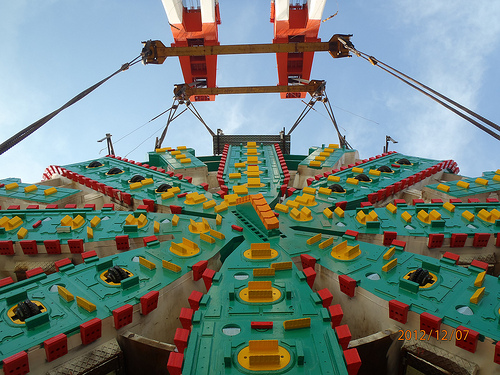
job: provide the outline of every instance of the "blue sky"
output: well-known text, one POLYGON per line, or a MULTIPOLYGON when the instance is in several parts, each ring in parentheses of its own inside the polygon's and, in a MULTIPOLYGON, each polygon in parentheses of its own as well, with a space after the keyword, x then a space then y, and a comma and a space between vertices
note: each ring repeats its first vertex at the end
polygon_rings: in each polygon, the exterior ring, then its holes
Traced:
MULTIPOLYGON (((0 137, 2 141, 60 106, 73 96, 105 77, 139 54, 145 39, 160 39, 167 45, 174 41, 160 0, 87 0, 45 0, 41 1, 17 0, 0 2, 0 47, 3 52, 0 61, 0 137)), ((492 0, 478 2, 441 0, 410 2, 391 0, 380 2, 328 0, 323 15, 323 19, 339 11, 337 16, 322 24, 319 35, 325 42, 335 33, 354 34, 352 41, 357 48, 423 82, 495 122, 500 123, 498 104, 500 74, 497 65, 500 58, 500 2, 492 0)), ((475 177, 483 171, 500 169, 499 142, 470 124, 362 59, 356 57, 334 60, 326 53, 316 53, 311 78, 327 80, 327 93, 333 105, 337 120, 351 145, 365 158, 381 153, 386 133, 400 142, 390 148, 410 155, 458 161, 462 174, 475 177)), ((37 182, 48 165, 61 165, 93 159, 106 154, 103 143, 96 142, 108 132, 112 133, 117 155, 143 161, 155 143, 152 137, 131 153, 134 148, 153 134, 158 135, 167 119, 160 118, 121 140, 124 136, 171 106, 173 84, 183 82, 178 60, 173 58, 158 66, 138 64, 115 77, 78 103, 63 112, 17 146, 0 156, 0 178, 19 177, 25 182, 37 182)), ((214 102, 196 104, 198 111, 213 130, 220 128, 227 134, 276 134, 284 127, 289 130, 304 107, 300 100, 280 100, 278 94, 221 96, 214 102)), ((269 0, 238 1, 220 0, 222 23, 219 27, 219 41, 223 44, 264 43, 273 41, 273 26, 269 21, 270 7, 269 0)), ((275 55, 220 56, 218 66, 218 86, 255 85, 273 85, 277 83, 275 55)), ((323 107, 317 105, 317 112, 311 112, 292 134, 292 153, 306 154, 309 146, 338 142, 323 107)), ((199 156, 212 154, 212 142, 207 130, 188 111, 171 124, 164 146, 185 145, 195 148, 199 156)))

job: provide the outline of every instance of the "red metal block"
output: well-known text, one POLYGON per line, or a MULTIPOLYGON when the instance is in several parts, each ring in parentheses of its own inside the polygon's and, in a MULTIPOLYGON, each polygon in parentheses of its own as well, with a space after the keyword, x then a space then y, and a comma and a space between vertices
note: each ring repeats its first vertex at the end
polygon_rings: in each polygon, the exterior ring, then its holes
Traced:
POLYGON ((48 204, 46 207, 46 209, 58 209, 58 205, 56 204, 48 204))
POLYGON ((212 284, 213 278, 216 272, 213 270, 208 268, 203 272, 202 277, 208 293, 208 291, 212 284))
POLYGON ((193 290, 188 298, 188 301, 190 306, 192 310, 197 311, 199 307, 200 302, 204 294, 201 292, 194 290, 193 290))
POLYGON ((200 280, 202 278, 203 272, 207 269, 208 263, 208 261, 204 260, 206 261, 200 261, 196 263, 192 266, 193 276, 193 280, 196 281, 200 280))
POLYGON ((251 329, 264 329, 262 330, 272 329, 273 327, 273 322, 271 321, 265 321, 261 322, 253 321, 251 323, 251 329))
POLYGON ((155 212, 155 201, 150 199, 143 199, 143 204, 147 206, 147 211, 150 212, 155 212))
POLYGON ((397 237, 397 232, 393 231, 384 231, 383 233, 384 237, 383 244, 385 246, 390 246, 392 243, 397 237))
POLYGON ((497 203, 500 201, 496 198, 487 198, 486 201, 488 203, 497 203))
POLYGON ((306 277, 307 282, 311 289, 313 288, 314 283, 316 276, 316 272, 312 267, 308 267, 308 268, 303 269, 303 272, 306 277))
POLYGON ((340 291, 349 296, 350 297, 354 297, 355 291, 355 289, 357 285, 356 280, 346 275, 339 275, 338 280, 339 278, 339 281, 340 291))
POLYGON ((185 348, 187 347, 190 331, 187 329, 181 328, 177 328, 174 337, 174 344, 175 344, 177 348, 179 353, 184 353, 185 348))
POLYGON ((140 205, 139 204, 136 208, 136 210, 141 210, 148 211, 148 206, 144 204, 140 205))
POLYGON ((182 208, 181 206, 171 205, 169 207, 172 214, 181 214, 182 212, 182 208))
POLYGON ((306 181, 308 186, 309 186, 316 180, 313 178, 308 178, 306 181))
POLYGON ((343 350, 346 350, 352 337, 352 336, 349 329, 347 324, 346 324, 335 327, 335 329, 338 339, 338 341, 341 346, 343 350))
POLYGON ((442 256, 445 258, 450 259, 455 261, 455 264, 459 264, 458 263, 460 256, 456 254, 449 252, 444 252, 446 253, 442 256))
POLYGON ((481 268, 486 271, 488 270, 488 263, 477 260, 473 260, 471 263, 471 266, 475 266, 476 267, 481 268))
POLYGON ((184 176, 184 180, 185 180, 190 183, 192 183, 192 177, 190 176, 184 176))
POLYGON ((500 341, 499 341, 495 344, 494 361, 495 363, 500 364, 500 341))
POLYGON ((344 350, 344 352, 343 352, 347 367, 348 375, 357 375, 357 374, 362 363, 356 348, 353 348, 352 349, 344 350))
POLYGON ((55 266, 57 272, 59 272, 59 268, 66 265, 71 264, 71 260, 69 258, 65 258, 54 262, 55 266))
POLYGON ((43 269, 40 267, 39 267, 26 271, 26 277, 29 278, 37 275, 40 274, 44 273, 43 269))
POLYGON ((11 205, 7 207, 7 210, 20 210, 20 205, 11 205))
POLYGON ((60 242, 57 238, 57 240, 45 240, 44 243, 47 254, 61 254, 61 249, 60 242))
POLYGON ((289 197, 298 189, 292 188, 294 187, 289 187, 287 190, 287 197, 289 197))
POLYGON ((115 239, 117 250, 130 250, 129 237, 128 235, 119 235, 121 236, 116 236, 115 239))
POLYGON ((36 221, 32 226, 34 228, 35 228, 39 227, 42 223, 42 221, 40 220, 36 221))
POLYGON ((436 199, 431 199, 431 203, 436 204, 443 204, 443 200, 441 199, 440 199, 434 198, 436 199))
POLYGON ((374 205, 370 202, 361 202, 360 205, 361 208, 370 207, 371 207, 374 205))
POLYGON ((5 241, 0 241, 0 255, 14 255, 13 241, 11 240, 3 240, 5 241))
POLYGON ((422 199, 413 199, 412 201, 412 205, 416 206, 414 205, 418 204, 423 204, 426 202, 422 199))
POLYGON ((456 346, 466 350, 472 353, 475 353, 479 337, 479 333, 475 331, 462 326, 458 326, 455 335, 456 342, 456 346))
POLYGON ((433 234, 429 234, 428 244, 428 248, 437 248, 442 247, 444 240, 444 234, 440 233, 431 233, 433 234))
POLYGON ((467 234, 463 233, 456 233, 452 234, 450 242, 450 247, 464 247, 467 239, 467 234))
POLYGON ((237 231, 239 232, 243 232, 243 228, 239 226, 235 225, 231 225, 231 227, 232 229, 237 231))
POLYGON ((450 198, 449 201, 450 203, 455 204, 459 204, 464 203, 458 198, 450 198))
POLYGON ((475 233, 473 242, 473 246, 476 247, 485 247, 488 245, 489 239, 491 235, 490 233, 475 233))
POLYGON ((2 279, 0 279, 0 287, 14 283, 14 280, 10 276, 2 279))
POLYGON ((100 338, 102 334, 102 321, 98 318, 94 318, 87 322, 80 324, 80 333, 83 346, 89 344, 100 338))
POLYGON ((187 196, 187 192, 183 192, 185 193, 178 194, 177 197, 178 198, 183 198, 187 196))
POLYGON ((328 310, 330 314, 331 320, 332 328, 339 326, 342 320, 343 316, 343 311, 340 304, 335 304, 337 305, 332 305, 328 307, 328 310))
POLYGON ((119 329, 131 323, 133 319, 133 306, 129 304, 127 304, 123 306, 114 310, 113 309, 113 314, 115 329, 119 329))
POLYGON ((67 336, 64 334, 60 334, 56 336, 43 342, 43 345, 45 349, 47 361, 50 362, 58 358, 59 358, 68 353, 67 340, 67 336))
POLYGON ((354 237, 355 240, 359 239, 358 238, 359 232, 351 230, 348 229, 344 234, 345 235, 349 236, 354 237))
POLYGON ((326 307, 330 306, 333 300, 333 296, 331 292, 326 288, 322 289, 317 292, 318 295, 322 301, 322 303, 323 307, 328 308, 326 307))
POLYGON ((29 362, 27 353, 24 350, 3 360, 3 373, 6 375, 24 375, 30 372, 29 366, 29 362))
POLYGON ((209 185, 206 183, 201 183, 200 186, 202 186, 205 191, 209 191, 208 190, 209 185))
POLYGON ((75 209, 77 208, 77 204, 66 204, 64 208, 67 209, 75 209))
POLYGON ((122 192, 121 197, 123 202, 128 205, 132 205, 132 197, 130 193, 128 193, 122 192))
POLYGON ((406 324, 407 320, 407 317, 409 309, 409 305, 403 303, 393 299, 389 301, 389 316, 390 318, 403 324, 406 324))
POLYGON ((183 177, 183 175, 179 173, 175 174, 174 173, 174 177, 178 178, 180 181, 183 177))
POLYGON ((20 244, 24 254, 27 255, 34 255, 38 254, 37 245, 36 240, 23 240, 19 242, 21 243, 20 244))
POLYGON ((181 323, 182 327, 186 329, 190 329, 194 312, 192 309, 182 307, 180 313, 179 320, 181 323))
POLYGON ((157 308, 158 304, 159 295, 159 291, 151 291, 140 297, 141 311, 141 315, 146 315, 157 308))
POLYGON ((378 200, 378 194, 376 193, 371 193, 367 195, 367 197, 368 201, 372 203, 376 203, 378 200))
POLYGON ((302 265, 302 268, 305 269, 309 267, 311 267, 314 269, 317 260, 316 259, 316 258, 308 254, 301 254, 300 257, 302 265))
POLYGON ((346 210, 347 205, 347 201, 338 201, 340 202, 336 202, 335 205, 336 207, 340 207, 342 210, 346 210))
POLYGON ((84 208, 89 208, 93 210, 95 210, 96 206, 95 204, 86 204, 85 203, 84 208))
POLYGON ((391 246, 395 246, 400 247, 404 250, 406 246, 406 242, 405 241, 397 240, 393 240, 391 244, 391 246))
POLYGON ((152 236, 148 236, 143 238, 143 242, 144 246, 149 246, 147 245, 151 242, 158 241, 158 238, 154 235, 150 235, 152 236))
POLYGON ((39 205, 29 205, 25 208, 28 209, 39 209, 39 205))
POLYGON ((468 198, 468 203, 480 203, 480 200, 477 198, 468 198))
POLYGON ((166 172, 165 169, 161 168, 158 168, 157 171, 161 173, 165 173, 166 172))
POLYGON ((87 258, 97 257, 96 251, 92 250, 93 251, 89 251, 82 253, 81 254, 82 260, 85 262, 87 258))
POLYGON ((377 200, 379 201, 383 201, 386 197, 386 193, 385 189, 382 189, 377 192, 377 200))
POLYGON ((406 203, 407 202, 403 199, 394 199, 394 205, 398 206, 399 205, 405 205, 406 203))
POLYGON ((442 323, 442 318, 437 317, 426 312, 420 314, 420 330, 422 330, 427 334, 429 334, 434 337, 437 337, 437 333, 440 329, 441 321, 442 323))
POLYGON ((500 233, 497 233, 496 241, 495 245, 496 247, 500 247, 500 233))
POLYGON ((68 242, 68 246, 71 253, 74 254, 83 253, 84 251, 84 243, 83 239, 69 239, 68 242))
POLYGON ((182 375, 182 371, 183 361, 184 357, 182 353, 175 352, 171 352, 168 359, 167 366, 167 370, 170 375, 182 375))

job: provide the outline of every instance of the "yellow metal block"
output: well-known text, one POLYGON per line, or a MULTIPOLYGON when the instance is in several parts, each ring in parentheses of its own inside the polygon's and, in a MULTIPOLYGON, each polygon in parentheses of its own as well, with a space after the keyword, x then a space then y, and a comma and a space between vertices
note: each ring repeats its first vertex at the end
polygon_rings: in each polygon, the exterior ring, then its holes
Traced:
POLYGON ((35 185, 29 185, 24 188, 24 192, 27 193, 36 191, 39 188, 35 185))
POLYGON ((153 224, 154 232, 155 233, 159 233, 160 231, 160 223, 156 221, 154 221, 154 226, 153 224))
POLYGON ((233 186, 233 192, 238 195, 246 195, 248 194, 248 190, 247 187, 243 186, 233 186))
POLYGON ((245 165, 247 164, 243 163, 235 163, 234 166, 236 168, 245 168, 245 165))
POLYGON ((334 211, 335 215, 341 218, 343 218, 345 214, 344 210, 340 207, 336 207, 334 211))
POLYGON ((441 220, 441 215, 438 211, 434 210, 433 210, 429 213, 429 217, 430 221, 439 220, 441 220))
POLYGON ((452 203, 448 202, 447 202, 443 204, 443 208, 444 208, 450 212, 454 212, 455 208, 455 207, 452 203))
POLYGON ((7 228, 9 220, 11 220, 7 217, 5 216, 0 219, 0 227, 2 227, 7 228))
POLYGON ((312 219, 312 214, 310 209, 306 207, 303 207, 300 212, 301 212, 301 219, 303 220, 307 220, 312 219))
POLYGON ((462 213, 462 217, 469 221, 469 222, 473 222, 474 220, 474 216, 475 218, 474 214, 473 214, 467 210, 462 213))
POLYGON ((161 194, 162 201, 163 200, 169 199, 174 197, 176 195, 172 192, 168 191, 169 192, 165 192, 161 194))
POLYGON ((456 185, 463 188, 468 189, 470 185, 470 184, 464 181, 460 180, 459 182, 458 180, 456 185))
POLYGON ((302 205, 314 205, 315 203, 315 196, 310 194, 304 193, 301 195, 296 197, 295 200, 297 202, 302 205))
POLYGON ((357 212, 356 218, 358 222, 364 225, 365 225, 367 220, 367 216, 364 212, 364 211, 361 210, 357 212))
POLYGON ((443 184, 438 184, 437 189, 445 192, 449 192, 450 190, 450 186, 443 184))
POLYGON ((308 245, 313 244, 321 240, 321 233, 319 233, 315 235, 314 236, 309 238, 306 242, 308 245))
POLYGON ((353 173, 363 173, 364 169, 362 168, 357 167, 353 167, 352 170, 353 173))
POLYGON ((154 182, 152 178, 147 178, 145 179, 140 181, 143 186, 153 184, 154 182))
POLYGON ((221 240, 225 239, 225 235, 223 233, 210 229, 210 235, 218 239, 222 239, 221 240))
POLYGON ((92 220, 90 222, 92 228, 96 227, 100 222, 101 220, 99 217, 95 216, 94 216, 92 220))
POLYGON ((180 219, 178 215, 174 214, 174 216, 173 216, 171 221, 172 225, 173 226, 177 226, 180 219))
POLYGON ((250 172, 260 172, 259 167, 258 165, 248 165, 247 168, 247 173, 250 172))
POLYGON ((361 254, 361 250, 359 249, 359 245, 354 246, 350 246, 347 244, 347 240, 339 244, 338 244, 332 248, 331 254, 330 254, 333 258, 341 260, 352 260, 359 256, 361 254))
POLYGON ((484 287, 477 289, 471 297, 470 300, 470 302, 474 304, 478 304, 483 297, 484 297, 485 287, 484 287))
POLYGON ((393 268, 397 266, 397 258, 395 258, 387 263, 382 267, 382 271, 384 272, 388 272, 393 269, 393 268))
POLYGON ((67 215, 61 219, 60 224, 62 226, 72 226, 73 220, 71 216, 67 215))
POLYGON ((292 208, 291 212, 290 210, 290 215, 293 219, 298 220, 300 220, 300 211, 295 208, 292 208))
POLYGON ((300 207, 300 203, 294 200, 287 200, 286 202, 286 206, 293 208, 298 208, 300 207))
POLYGON ((227 210, 228 206, 229 205, 225 202, 220 202, 222 203, 214 207, 214 211, 217 213, 222 212, 226 210, 227 210))
POLYGON ((258 157, 256 156, 247 156, 247 163, 257 164, 258 162, 258 157))
POLYGON ((167 190, 167 192, 172 192, 174 194, 180 193, 181 192, 180 188, 176 186, 177 187, 173 187, 167 190))
POLYGON ((369 171, 369 175, 380 176, 381 172, 382 171, 372 169, 369 171))
POLYGON ((162 260, 162 264, 163 268, 170 270, 177 273, 181 271, 182 268, 179 266, 171 262, 164 260, 162 260))
POLYGON ((250 352, 269 352, 278 351, 278 340, 249 340, 249 348, 250 352))
POLYGON ((275 276, 275 269, 273 268, 255 268, 257 269, 253 269, 253 276, 256 277, 270 277, 275 276))
POLYGON ((430 218, 428 213, 424 210, 420 210, 417 215, 417 218, 421 221, 428 224, 430 223, 430 218))
POLYGON ((143 266, 151 270, 156 269, 156 264, 140 256, 139 257, 139 263, 143 266))
POLYGON ((248 148, 247 151, 247 155, 257 155, 257 149, 255 148, 248 148))
POLYGON ((476 278, 474 284, 475 287, 482 287, 482 285, 483 285, 486 273, 486 271, 482 271, 484 272, 479 273, 476 278))
POLYGON ((23 224, 23 220, 18 216, 14 216, 12 219, 8 220, 6 227, 7 230, 11 230, 16 228, 23 224))
POLYGON ((19 239, 24 239, 28 233, 28 230, 26 228, 22 227, 21 227, 17 233, 18 240, 19 239))
POLYGON ((276 203, 275 209, 276 211, 285 212, 283 213, 288 213, 289 209, 289 206, 288 206, 278 203, 277 205, 276 203))
POLYGON ((12 190, 17 188, 20 186, 16 183, 15 182, 5 185, 5 189, 8 190, 12 190))
POLYGON ((73 294, 68 291, 67 289, 62 286, 59 285, 57 286, 59 295, 65 300, 65 301, 70 302, 74 300, 74 298, 73 294))
POLYGON ((478 178, 474 181, 478 184, 485 185, 485 186, 488 185, 488 180, 487 180, 483 178, 478 178))
POLYGON ((248 182, 247 183, 248 187, 260 187, 261 185, 260 178, 248 178, 248 182))
POLYGON ((384 261, 385 260, 388 260, 393 257, 393 256, 395 253, 395 247, 391 247, 383 256, 384 261))
POLYGON ((215 238, 212 237, 203 233, 200 233, 200 239, 206 242, 211 244, 215 243, 215 238))
POLYGON ((129 189, 132 190, 140 188, 143 186, 141 182, 134 182, 129 185, 129 189))
POLYGON ((184 150, 188 148, 185 146, 179 146, 178 145, 177 150, 184 150))
POLYGON ((260 176, 260 172, 256 172, 248 171, 247 173, 247 177, 253 178, 258 177, 260 176))
POLYGON ((329 144, 328 148, 333 149, 338 149, 339 147, 339 145, 337 144, 329 144))
POLYGON ((81 297, 77 296, 76 298, 77 302, 77 305, 89 312, 92 312, 96 310, 96 305, 81 297))
POLYGON ((492 218, 492 214, 488 211, 484 209, 481 209, 477 215, 481 220, 489 222, 493 222, 492 218))
POLYGON ((333 243, 334 238, 332 237, 331 237, 326 240, 322 242, 318 245, 320 249, 325 249, 327 247, 332 245, 333 243))
POLYGON ((329 219, 331 219, 333 217, 333 213, 329 208, 325 208, 323 211, 323 214, 329 219))
POLYGON ((141 214, 137 219, 138 224, 138 228, 140 228, 144 227, 147 223, 147 217, 143 214, 141 214))
POLYGON ((314 195, 313 196, 316 194, 316 189, 314 188, 308 187, 304 187, 302 190, 304 194, 314 195))
POLYGON ((241 178, 241 173, 229 173, 229 178, 232 179, 237 179, 241 178))
POLYGON ((311 318, 307 317, 309 318, 302 318, 290 320, 287 320, 283 322, 284 328, 286 330, 298 329, 303 328, 309 328, 311 324, 311 318))
POLYGON ((57 189, 55 187, 51 187, 51 188, 44 190, 44 195, 46 196, 51 195, 57 193, 57 189))
POLYGON ((253 148, 257 147, 257 146, 256 142, 247 142, 247 148, 253 148))
POLYGON ((320 156, 325 157, 325 158, 329 157, 331 153, 326 151, 322 151, 321 153, 320 151, 320 156))
POLYGON ((324 150, 324 152, 333 153, 335 150, 331 148, 324 148, 323 152, 324 150))
POLYGON ((186 158, 186 155, 181 153, 174 156, 176 157, 174 158, 178 159, 182 159, 186 158))
POLYGON ((218 214, 216 217, 216 225, 218 225, 218 226, 222 224, 222 216, 218 214))
POLYGON ((371 211, 370 211, 366 218, 366 221, 378 221, 378 217, 377 213, 373 210, 371 211))
POLYGON ((500 175, 496 174, 492 177, 492 179, 493 181, 500 182, 500 175))
POLYGON ((77 215, 72 221, 72 228, 75 229, 76 229, 80 227, 85 223, 85 219, 80 215, 77 215))
POLYGON ((181 151, 177 150, 173 150, 175 151, 171 151, 171 155, 175 155, 173 156, 181 154, 181 151))
POLYGON ((347 178, 346 182, 349 184, 358 185, 359 182, 360 181, 354 178, 347 178))
POLYGON ((393 214, 397 213, 397 207, 391 203, 389 203, 386 207, 386 208, 389 212, 393 214))
POLYGON ((216 201, 214 200, 209 200, 211 201, 207 201, 203 203, 203 209, 209 209, 216 206, 216 201))
POLYGON ((315 156, 315 159, 314 160, 322 162, 326 160, 326 158, 322 156, 315 156))
POLYGON ((128 225, 137 225, 137 219, 133 216, 135 215, 130 214, 126 217, 125 224, 128 225))
POLYGON ((89 239, 93 239, 93 230, 92 228, 87 226, 87 238, 89 239))
POLYGON ((500 211, 496 209, 492 209, 490 213, 491 213, 492 217, 493 220, 497 220, 500 219, 500 211))
POLYGON ((270 281, 249 281, 248 284, 248 289, 251 290, 271 290, 272 286, 272 282, 270 281))
POLYGON ((327 181, 332 182, 338 182, 340 181, 340 177, 339 176, 329 175, 327 179, 327 181))
POLYGON ((224 197, 224 204, 225 202, 228 206, 232 206, 237 204, 238 195, 236 194, 229 194, 224 197))
POLYGON ((327 188, 321 187, 318 189, 318 193, 323 195, 327 195, 327 196, 331 195, 332 191, 332 190, 327 188))
POLYGON ((167 151, 167 148, 156 148, 155 151, 157 153, 163 153, 167 151))
POLYGON ((180 160, 181 164, 187 164, 191 163, 191 159, 189 158, 183 158, 181 159, 180 160))
POLYGON ((270 267, 276 270, 285 270, 292 269, 292 263, 291 261, 289 262, 280 262, 272 263, 270 267))
POLYGON ((314 167, 319 167, 321 166, 321 162, 316 160, 311 160, 309 164, 309 166, 314 167))

